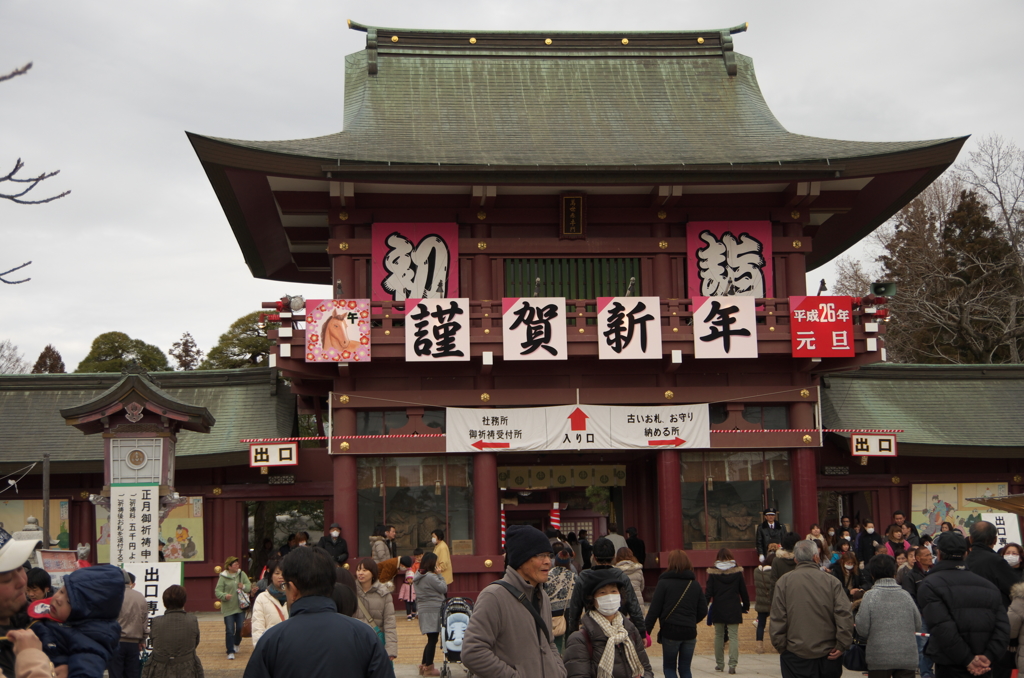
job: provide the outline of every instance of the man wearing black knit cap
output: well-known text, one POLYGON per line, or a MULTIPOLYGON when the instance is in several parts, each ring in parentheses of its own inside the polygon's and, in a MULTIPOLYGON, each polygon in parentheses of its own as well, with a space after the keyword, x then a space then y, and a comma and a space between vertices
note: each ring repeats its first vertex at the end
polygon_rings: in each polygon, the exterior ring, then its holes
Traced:
POLYGON ((565 639, 578 630, 584 606, 584 592, 595 577, 605 578, 607 573, 600 573, 601 570, 614 570, 619 583, 623 584, 620 610, 624 616, 630 619, 640 634, 646 636, 649 645, 649 635, 645 627, 643 610, 636 596, 628 576, 624 571, 611 565, 616 553, 614 544, 608 538, 601 538, 594 542, 592 553, 593 567, 577 575, 571 599, 565 613, 566 623, 565 639))
POLYGON ((474 675, 498 678, 536 677, 541 678, 565 678, 566 672, 554 642, 550 601, 543 587, 551 567, 552 551, 551 543, 543 533, 531 526, 513 525, 506 531, 506 570, 503 579, 484 588, 479 595, 464 636, 461 658, 463 665, 474 675))

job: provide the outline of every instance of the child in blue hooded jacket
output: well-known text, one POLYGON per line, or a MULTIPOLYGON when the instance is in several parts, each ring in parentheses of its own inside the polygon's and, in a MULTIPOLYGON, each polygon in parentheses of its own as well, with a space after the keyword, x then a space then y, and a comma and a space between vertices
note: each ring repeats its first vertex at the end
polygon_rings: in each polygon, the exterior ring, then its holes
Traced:
POLYGON ((118 620, 124 597, 125 582, 122 570, 112 565, 98 565, 78 570, 64 577, 62 588, 50 598, 29 603, 29 616, 39 619, 30 627, 41 640, 44 651, 55 666, 66 664, 68 668, 68 678, 102 678, 108 662, 119 643, 121 630, 118 620))

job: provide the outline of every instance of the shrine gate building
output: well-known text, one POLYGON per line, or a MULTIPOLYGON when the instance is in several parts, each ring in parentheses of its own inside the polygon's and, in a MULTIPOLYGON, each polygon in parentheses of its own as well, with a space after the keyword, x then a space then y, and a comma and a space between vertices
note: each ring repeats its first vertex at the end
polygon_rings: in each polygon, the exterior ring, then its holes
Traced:
MULTIPOLYGON (((751 59, 734 51, 734 36, 746 29, 664 32, 500 32, 392 29, 349 24, 366 35, 366 48, 346 58, 344 132, 293 141, 243 141, 188 134, 254 277, 323 286, 322 303, 294 311, 265 304, 279 322, 275 360, 305 412, 334 427, 329 447, 300 449, 302 458, 331 473, 327 515, 341 524, 353 554, 369 555, 368 539, 376 523, 396 524, 400 555, 430 544, 430 530, 444 528, 454 552, 455 594, 473 594, 501 572, 500 524, 526 523, 603 534, 609 521, 639 528, 652 574, 671 549, 686 548, 696 566, 709 565, 720 547, 731 547, 741 565, 755 564, 754 533, 768 504, 801 536, 818 517, 819 387, 821 376, 884 360, 884 326, 867 304, 839 312, 846 333, 821 355, 797 341, 794 316, 804 321, 805 272, 836 257, 907 204, 954 161, 966 138, 903 142, 846 142, 791 133, 776 120, 761 94, 751 59), (450 408, 475 408, 483 422, 495 411, 576 405, 638 408, 695 406, 706 415, 706 444, 696 449, 649 429, 650 445, 523 449, 517 437, 480 435, 472 449, 451 450, 450 408), (647 341, 639 355, 620 350, 643 333, 647 341)), ((328 478, 308 478, 301 458, 294 493, 328 478)), ((242 469, 249 483, 268 478, 242 469)))

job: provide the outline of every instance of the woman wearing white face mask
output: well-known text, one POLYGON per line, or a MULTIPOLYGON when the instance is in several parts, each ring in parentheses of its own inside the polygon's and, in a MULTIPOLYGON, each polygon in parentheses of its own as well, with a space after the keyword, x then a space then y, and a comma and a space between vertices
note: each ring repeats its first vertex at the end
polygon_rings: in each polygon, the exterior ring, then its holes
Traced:
POLYGON ((568 678, 653 678, 654 673, 644 646, 645 640, 628 618, 623 617, 619 611, 622 592, 617 581, 618 571, 614 569, 594 571, 610 573, 605 577, 595 577, 588 582, 588 590, 584 591, 586 612, 581 619, 581 629, 570 636, 566 643, 563 659, 568 678))
POLYGON ((1024 547, 1015 543, 1009 543, 998 552, 1012 568, 1019 581, 1024 581, 1024 547))
POLYGON ((742 621, 742 615, 749 610, 749 599, 743 576, 743 569, 737 565, 729 549, 723 548, 717 554, 715 566, 707 569, 708 576, 706 588, 706 597, 711 607, 710 616, 715 628, 715 638, 714 645, 717 671, 724 671, 724 645, 726 629, 729 635, 729 674, 735 674, 739 655, 739 625, 742 621))

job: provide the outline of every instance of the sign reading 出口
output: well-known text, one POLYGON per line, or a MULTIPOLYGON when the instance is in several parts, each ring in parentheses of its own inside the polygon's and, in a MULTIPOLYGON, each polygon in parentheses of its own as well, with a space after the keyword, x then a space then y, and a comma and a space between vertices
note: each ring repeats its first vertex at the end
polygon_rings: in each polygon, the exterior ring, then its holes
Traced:
POLYGON ((707 404, 687 405, 614 407, 589 405, 573 405, 536 408, 490 409, 446 408, 446 452, 629 449, 697 449, 710 447, 709 409, 707 404))

